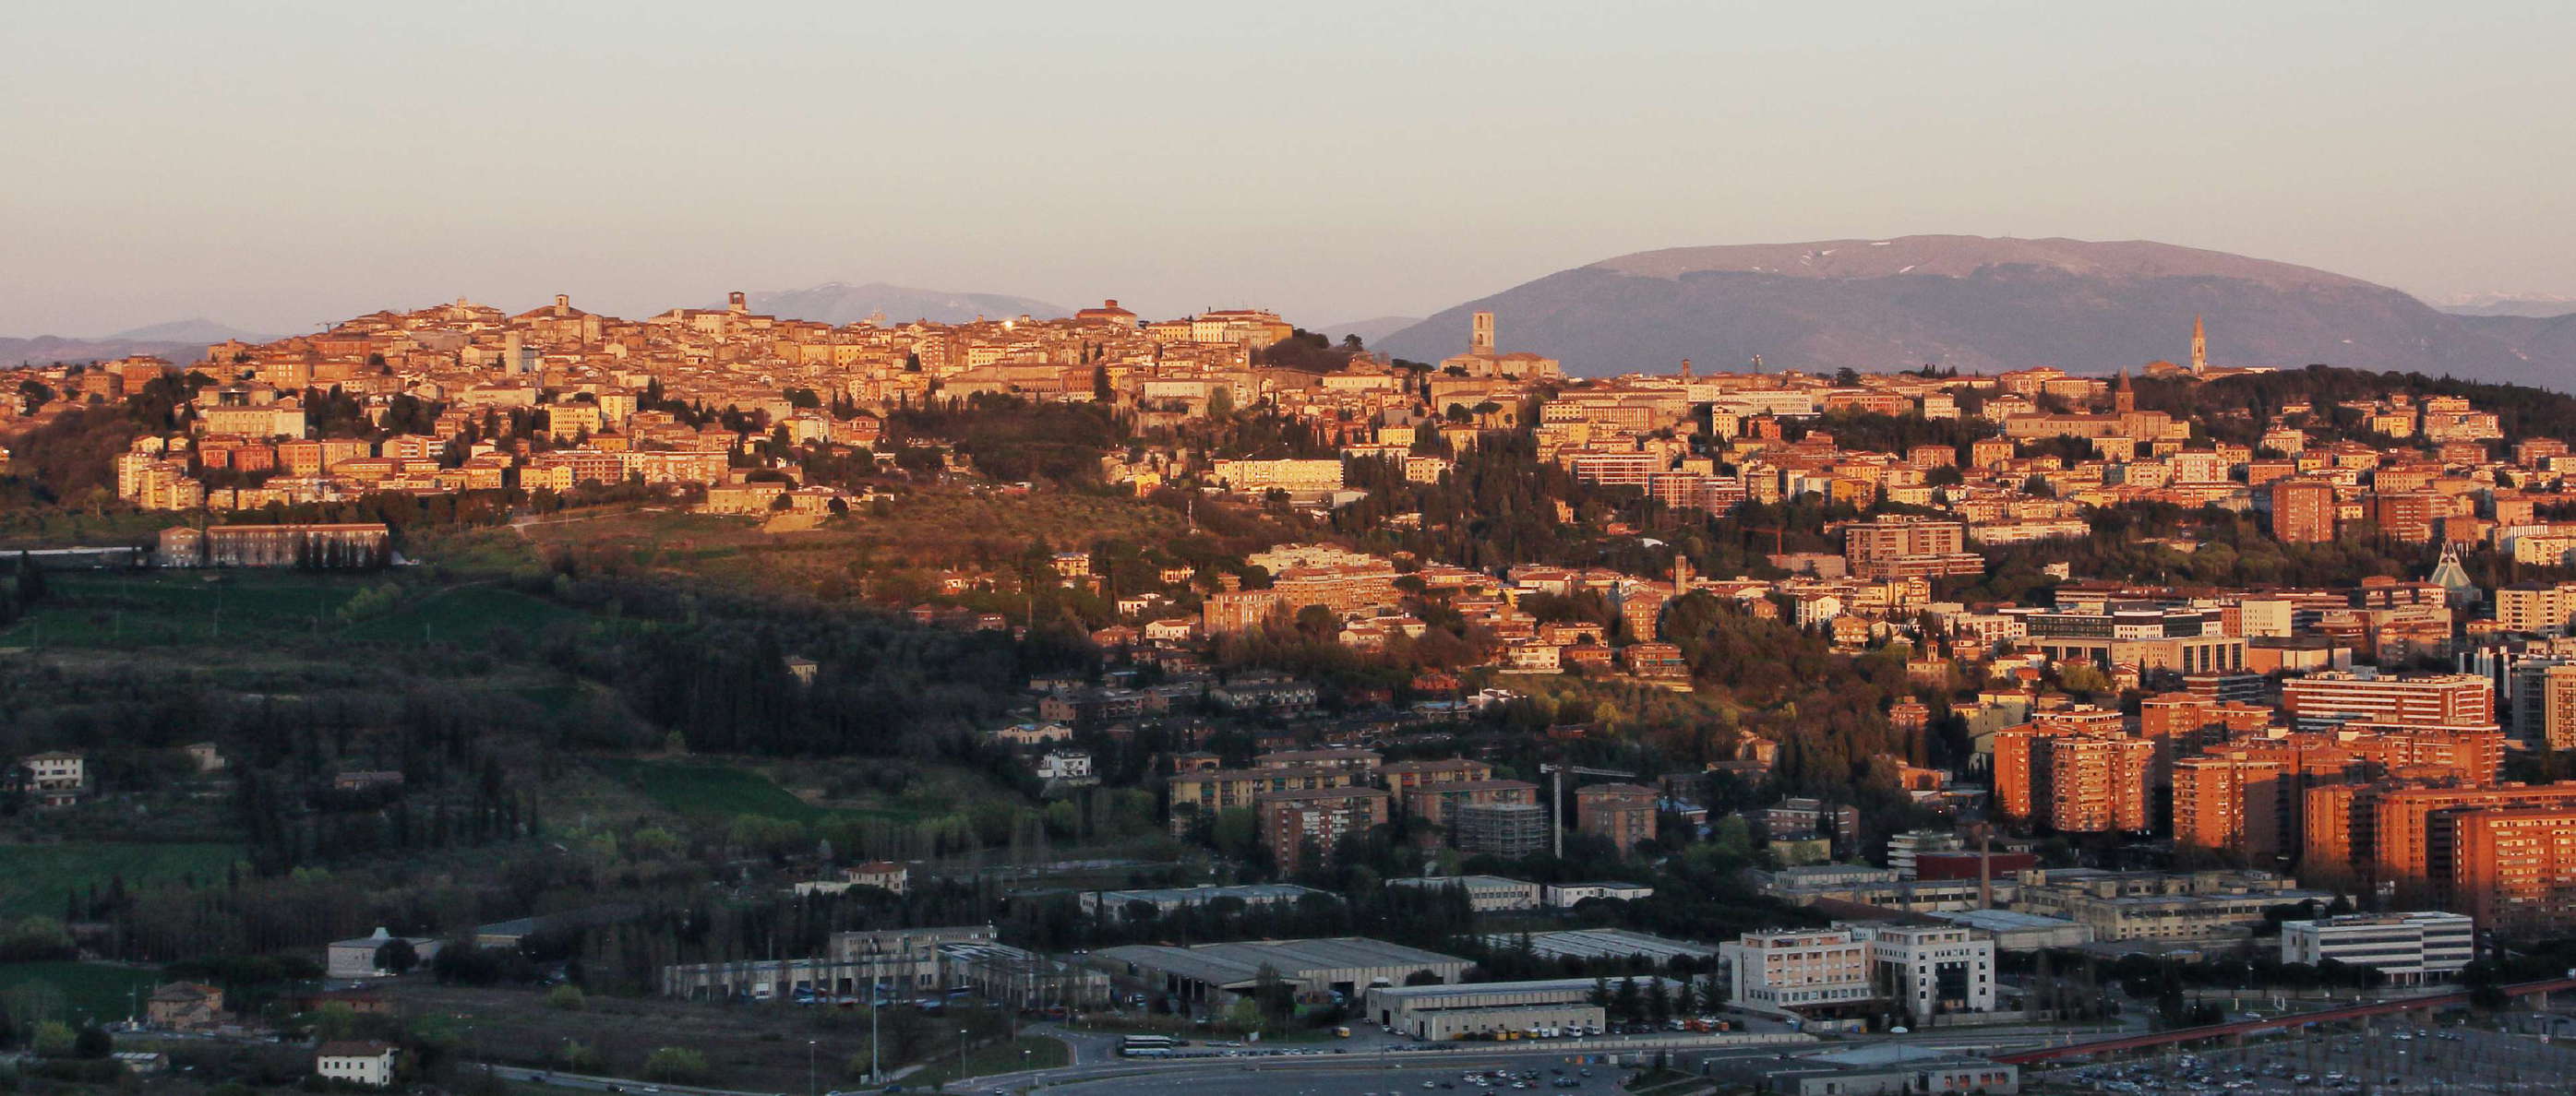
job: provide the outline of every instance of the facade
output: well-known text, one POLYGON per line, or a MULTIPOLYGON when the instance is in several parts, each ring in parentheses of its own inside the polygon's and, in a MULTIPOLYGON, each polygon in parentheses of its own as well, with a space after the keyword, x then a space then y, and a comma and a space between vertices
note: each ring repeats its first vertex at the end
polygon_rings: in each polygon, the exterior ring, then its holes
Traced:
POLYGON ((2482 676, 2467 674, 2385 677, 2345 672, 2324 672, 2283 682, 2282 705, 2299 729, 2326 729, 2341 722, 2362 721, 2419 726, 2490 726, 2495 724, 2494 684, 2482 676))
POLYGON ((1850 575, 1873 579, 1922 578, 1981 574, 1985 569, 1984 557, 1966 550, 1966 523, 1907 515, 1898 515, 1844 525, 1845 557, 1850 575))
POLYGON ((1456 810, 1461 806, 1493 804, 1537 804, 1538 787, 1526 781, 1482 779, 1423 784, 1402 791, 1403 803, 1407 813, 1422 821, 1445 827, 1454 827, 1456 810))
POLYGON ((2286 543, 2313 543, 2331 541, 2335 537, 2337 510, 2334 485, 2329 481, 2310 479, 2287 479, 2274 482, 2267 487, 2270 504, 2269 525, 2274 538, 2286 543))
POLYGON ((1548 817, 1544 808, 1534 803, 1510 803, 1493 802, 1464 804, 1453 808, 1450 841, 1463 852, 1489 854, 1510 858, 1526 856, 1548 848, 1551 836, 1548 817))
POLYGON ((1729 981, 1731 1005, 1748 1011, 1783 1018, 1851 1017, 1873 1011, 1880 999, 1872 979, 1868 942, 1847 929, 1823 930, 1776 930, 1748 933, 1719 947, 1720 959, 1729 981))
POLYGON ((388 1087, 394 1083, 396 1049, 387 1043, 368 1041, 336 1041, 320 1043, 315 1052, 314 1074, 325 1079, 378 1088, 388 1087))
POLYGON ((1995 798, 2002 815, 2064 832, 2144 832, 2152 827, 2148 788, 2158 753, 2155 742, 2103 727, 2032 724, 2000 731, 1993 737, 1995 798))
MULTIPOLYGON (((1504 1032, 1525 1033, 1534 1030, 1580 1028, 1588 1033, 1602 1030, 1606 1018, 1602 1006, 1591 1001, 1596 985, 1592 979, 1561 979, 1426 986, 1385 985, 1369 989, 1364 1012, 1366 1019, 1413 1038, 1436 1041, 1504 1032)), ((1677 988, 1677 983, 1665 982, 1668 991, 1677 988)))
POLYGON ((146 1020, 155 1028, 183 1031, 205 1030, 217 1026, 222 1020, 224 994, 220 987, 198 983, 176 982, 159 986, 146 1001, 146 1020))
POLYGON ((1255 798, 1261 840, 1282 873, 1293 873, 1319 857, 1328 862, 1341 838, 1362 835, 1388 821, 1391 796, 1385 790, 1367 786, 1267 792, 1255 798))
POLYGON ((2018 1067, 1967 1054, 1901 1044, 1890 1043, 1790 1057, 1712 1057, 1703 1064, 1710 1075, 1741 1083, 1755 1091, 1790 1096, 1920 1096, 1926 1094, 2013 1096, 2020 1092, 2018 1067))
POLYGON ((1181 909, 1202 907, 1220 900, 1232 900, 1250 907, 1293 905, 1310 895, 1333 898, 1330 892, 1290 884, 1262 883, 1230 885, 1207 885, 1192 887, 1090 891, 1081 895, 1080 904, 1085 915, 1098 918, 1127 919, 1138 915, 1140 902, 1152 907, 1157 916, 1168 915, 1181 909))
POLYGON ((2440 910, 2389 914, 2359 914, 2282 923, 2280 961, 2314 966, 2330 959, 2349 965, 2382 970, 2397 985, 2450 980, 2475 957, 2475 922, 2469 916, 2440 910))
POLYGON ((2335 897, 2329 892, 2297 889, 2292 881, 2266 872, 2218 871, 2185 873, 2113 872, 2085 868, 2024 872, 2013 910, 2076 922, 2087 927, 2097 941, 2221 939, 2244 936, 2265 922, 2265 909, 2310 900, 2323 903, 2335 897))
POLYGON ((1877 996, 1889 1000, 1913 1026, 1929 1025, 1939 1016, 1995 1010, 1996 942, 1975 929, 1953 925, 1920 925, 1866 924, 1852 926, 1853 935, 1869 944, 1867 973, 1877 996))
POLYGON ((1656 836, 1656 814, 1659 795, 1654 789, 1636 784, 1613 783, 1583 786, 1575 791, 1577 829, 1582 832, 1607 838, 1623 857, 1627 855, 1638 845, 1656 836))
POLYGON ((1540 884, 1494 876, 1469 876, 1431 876, 1394 878, 1387 881, 1387 886, 1412 890, 1431 891, 1454 887, 1463 890, 1473 913, 1513 912, 1536 909, 1540 907, 1542 890, 1540 884))
POLYGON ((2576 806, 2560 806, 2439 812, 2434 817, 2436 838, 2448 838, 2450 867, 2445 907, 2464 912, 2495 932, 2511 936, 2534 936, 2562 932, 2576 923, 2576 806))
POLYGON ((1562 884, 1545 884, 1543 891, 1544 901, 1549 907, 1560 909, 1570 908, 1580 902, 1593 899, 1632 901, 1651 897, 1654 892, 1652 886, 1615 882, 1585 882, 1562 884))
POLYGON ((1374 986, 1401 986, 1413 981, 1447 985, 1461 981, 1471 964, 1469 960, 1367 938, 1340 938, 1212 944, 1195 946, 1133 945, 1096 950, 1093 964, 1144 989, 1186 1004, 1224 1006, 1238 995, 1251 992, 1267 974, 1303 994, 1340 994, 1345 1001, 1354 1001, 1374 986))
POLYGON ((661 992, 669 997, 782 999, 794 991, 847 996, 877 990, 896 995, 937 988, 941 980, 940 949, 945 944, 993 944, 996 931, 988 925, 832 933, 824 956, 665 966, 660 972, 661 992))
POLYGON ((228 525, 196 529, 182 526, 166 529, 160 534, 156 560, 163 567, 286 567, 353 568, 379 565, 388 558, 390 538, 388 527, 381 523, 336 524, 228 525))
POLYGON ((326 946, 326 976, 335 979, 356 979, 382 977, 392 973, 379 967, 376 959, 382 947, 396 940, 405 940, 411 945, 419 966, 426 966, 435 956, 442 945, 441 939, 425 937, 413 938, 394 937, 381 927, 368 937, 334 942, 326 946))

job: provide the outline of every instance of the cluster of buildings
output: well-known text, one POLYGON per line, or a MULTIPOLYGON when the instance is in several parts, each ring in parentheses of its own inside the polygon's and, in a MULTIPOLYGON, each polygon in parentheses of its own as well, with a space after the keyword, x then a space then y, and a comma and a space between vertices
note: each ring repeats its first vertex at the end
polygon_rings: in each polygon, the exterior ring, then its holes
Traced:
MULTIPOLYGON (((1385 762, 1379 752, 1354 747, 1272 751, 1255 757, 1250 768, 1222 769, 1213 753, 1175 754, 1166 782, 1172 831, 1182 835, 1212 823, 1220 811, 1245 810, 1256 816, 1261 842, 1284 872, 1330 857, 1337 842, 1403 815, 1418 823, 1423 841, 1442 841, 1465 852, 1517 858, 1548 849, 1555 838, 1553 816, 1535 783, 1496 777, 1492 764, 1470 758, 1385 762)), ((1592 783, 1573 791, 1573 829, 1609 840, 1624 852, 1655 836, 1662 795, 1655 789, 1628 783, 1592 783)))

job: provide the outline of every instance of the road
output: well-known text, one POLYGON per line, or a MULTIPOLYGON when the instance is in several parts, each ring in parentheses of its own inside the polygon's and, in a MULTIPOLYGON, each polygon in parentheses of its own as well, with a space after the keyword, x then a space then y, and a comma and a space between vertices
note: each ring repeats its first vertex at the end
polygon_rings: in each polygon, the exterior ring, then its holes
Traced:
MULTIPOLYGON (((784 1096, 780 1094, 679 1085, 649 1083, 623 1078, 583 1075, 493 1064, 484 1066, 494 1075, 504 1080, 584 1091, 617 1092, 655 1096, 784 1096)), ((470 1064, 459 1068, 472 1068, 470 1064)))

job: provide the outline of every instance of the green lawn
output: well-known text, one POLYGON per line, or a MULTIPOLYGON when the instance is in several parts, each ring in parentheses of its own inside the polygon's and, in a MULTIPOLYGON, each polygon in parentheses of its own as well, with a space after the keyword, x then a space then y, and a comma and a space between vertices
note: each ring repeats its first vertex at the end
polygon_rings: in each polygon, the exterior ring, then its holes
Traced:
POLYGON ((1037 1036, 1023 1036, 1006 1043, 996 1043, 968 1049, 962 1071, 954 1054, 932 1057, 923 1069, 905 1076, 898 1082, 908 1091, 931 1090, 957 1079, 1064 1066, 1070 1063, 1068 1048, 1059 1039, 1037 1036))
POLYGON ((148 572, 61 570, 46 573, 48 596, 34 611, 0 635, 0 646, 32 645, 124 648, 217 643, 248 644, 279 637, 318 635, 338 628, 338 607, 377 578, 354 575, 321 575, 290 570, 160 571, 148 572))
POLYGON ((0 964, 0 996, 32 983, 46 983, 63 995, 64 1013, 57 1018, 77 1024, 84 1016, 94 1020, 124 1019, 134 1011, 135 990, 147 995, 161 981, 157 969, 66 961, 0 964))
POLYGON ((68 893, 93 884, 103 887, 119 877, 130 887, 192 875, 203 881, 220 884, 229 865, 240 859, 237 845, 213 843, 136 844, 96 842, 67 842, 58 845, 0 845, 0 916, 17 917, 36 915, 61 918, 68 893))
POLYGON ((435 642, 470 644, 482 642, 494 628, 506 628, 532 635, 555 623, 588 619, 583 613, 499 586, 475 585, 435 592, 408 602, 393 612, 350 625, 342 635, 354 641, 435 642))
POLYGON ((646 795, 669 809, 685 815, 729 817, 751 815, 805 823, 820 818, 829 812, 803 801, 756 772, 727 766, 678 762, 605 761, 611 771, 635 781, 646 795))

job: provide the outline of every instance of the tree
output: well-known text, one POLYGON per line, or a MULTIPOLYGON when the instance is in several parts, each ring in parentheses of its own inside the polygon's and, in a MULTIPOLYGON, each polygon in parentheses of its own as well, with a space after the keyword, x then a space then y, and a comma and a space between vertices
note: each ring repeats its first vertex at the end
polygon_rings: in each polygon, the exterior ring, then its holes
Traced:
POLYGON ((1235 411, 1234 400, 1229 386, 1219 385, 1211 389, 1207 402, 1207 415, 1212 418, 1229 418, 1235 411))
POLYGON ((373 958, 376 969, 399 975, 414 969, 419 964, 419 956, 413 944, 405 939, 397 938, 388 941, 377 948, 373 958))
POLYGON ((72 1053, 75 1057, 86 1059, 102 1059, 108 1057, 115 1047, 113 1037, 106 1031, 92 1024, 81 1028, 73 1040, 72 1053))
POLYGON ((684 1048, 665 1046, 652 1051, 644 1061, 641 1074, 644 1079, 664 1082, 693 1083, 707 1077, 707 1064, 703 1055, 697 1051, 684 1048))
POLYGON ((76 1035, 70 1026, 60 1021, 47 1020, 37 1025, 31 1040, 31 1047, 38 1055, 46 1057, 62 1057, 73 1053, 76 1035))
POLYGON ((577 986, 568 983, 553 987, 544 995, 544 1003, 549 1007, 564 1011, 580 1011, 586 1007, 586 998, 582 990, 577 986))

